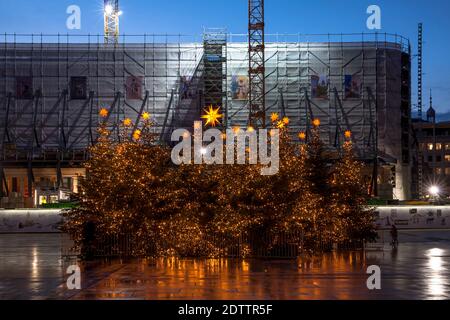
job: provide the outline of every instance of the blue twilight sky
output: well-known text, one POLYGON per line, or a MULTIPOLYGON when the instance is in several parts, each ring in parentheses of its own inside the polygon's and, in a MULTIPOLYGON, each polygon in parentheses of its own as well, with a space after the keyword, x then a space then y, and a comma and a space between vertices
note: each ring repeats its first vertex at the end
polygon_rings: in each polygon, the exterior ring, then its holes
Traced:
MULTIPOLYGON (((266 33, 350 33, 369 32, 366 27, 367 14, 365 9, 372 4, 380 5, 382 12, 382 28, 380 32, 396 33, 411 39, 413 53, 417 52, 417 22, 423 22, 425 42, 424 49, 424 78, 425 94, 424 98, 428 106, 429 88, 433 88, 434 106, 440 112, 450 112, 450 0, 444 0, 316 0, 312 1, 302 0, 266 0, 266 33)), ((159 33, 200 35, 204 26, 209 27, 227 27, 231 33, 245 33, 247 26, 247 0, 120 0, 120 6, 124 13, 121 19, 121 32, 127 34, 159 33)), ((102 10, 103 0, 0 0, 0 33, 44 33, 95 34, 103 32, 102 10), (66 8, 72 4, 78 5, 81 9, 81 31, 66 30, 66 8)), ((414 70, 413 79, 413 103, 416 103, 416 57, 413 61, 414 70)))

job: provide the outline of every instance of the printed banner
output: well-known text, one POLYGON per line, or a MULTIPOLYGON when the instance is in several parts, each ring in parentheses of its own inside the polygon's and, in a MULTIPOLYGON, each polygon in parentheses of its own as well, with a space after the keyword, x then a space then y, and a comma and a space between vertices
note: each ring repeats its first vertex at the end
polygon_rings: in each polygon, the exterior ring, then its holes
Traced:
POLYGON ((311 76, 311 97, 314 98, 323 99, 327 99, 328 97, 328 76, 324 74, 320 75, 315 75, 311 76))
POLYGON ((344 86, 345 99, 350 98, 359 99, 361 96, 361 86, 362 84, 360 75, 345 75, 344 86))
POLYGON ((249 89, 249 80, 248 76, 232 76, 231 87, 232 99, 237 100, 246 100, 248 99, 249 89))
POLYGON ((72 77, 71 80, 71 84, 70 89, 71 99, 83 99, 83 100, 87 98, 87 78, 85 77, 72 77))
POLYGON ((138 100, 142 99, 142 91, 143 77, 141 76, 129 76, 127 77, 126 86, 126 95, 127 99, 132 100, 138 100))

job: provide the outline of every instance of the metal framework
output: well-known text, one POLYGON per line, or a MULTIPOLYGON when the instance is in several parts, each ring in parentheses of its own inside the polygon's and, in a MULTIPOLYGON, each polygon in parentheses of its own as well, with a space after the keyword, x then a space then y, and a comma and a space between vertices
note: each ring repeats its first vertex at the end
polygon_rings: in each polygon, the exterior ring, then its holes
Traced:
MULTIPOLYGON (((418 88, 418 98, 417 102, 418 118, 420 122, 423 118, 423 24, 419 22, 418 27, 418 88)), ((417 146, 417 162, 418 170, 417 174, 418 184, 418 194, 419 198, 423 198, 424 194, 423 181, 423 161, 424 163, 423 154, 419 144, 417 146)), ((421 136, 421 128, 419 125, 419 131, 418 136, 421 136)))
POLYGON ((249 20, 248 31, 248 47, 249 67, 248 71, 249 75, 249 125, 256 127, 265 127, 266 123, 265 100, 265 39, 264 4, 264 0, 249 0, 248 9, 248 16, 249 20))
MULTIPOLYGON (((199 37, 158 35, 129 36, 121 35, 121 46, 104 46, 101 35, 80 37, 33 35, 6 35, 0 46, 0 91, 0 176, 5 193, 12 182, 1 169, 17 167, 26 169, 28 195, 39 181, 36 169, 43 167, 52 168, 57 176, 57 185, 61 185, 62 173, 61 168, 80 166, 87 156, 86 148, 96 141, 98 124, 107 121, 117 136, 119 123, 126 118, 131 118, 136 129, 142 112, 149 112, 156 123, 154 130, 159 134, 162 141, 169 141, 173 130, 179 128, 192 129, 193 121, 198 120, 207 101, 222 105, 226 121, 223 127, 248 126, 248 59, 247 34, 235 35, 216 32, 214 42, 211 33, 199 37), (107 118, 101 118, 98 113, 103 107, 109 110, 107 118)), ((390 164, 400 161, 407 149, 403 140, 409 131, 403 126, 408 123, 409 107, 409 43, 398 35, 359 34, 355 35, 325 35, 321 38, 303 35, 265 35, 272 40, 266 44, 266 83, 264 116, 276 111, 290 119, 289 127, 295 137, 300 131, 309 132, 312 118, 320 118, 322 139, 332 149, 339 150, 344 140, 344 132, 350 130, 360 158, 370 162, 390 164), (393 128, 388 124, 394 119, 402 124, 402 128, 393 128), (401 107, 392 109, 401 102, 401 107)), ((376 171, 373 175, 374 186, 378 175, 376 171)))
POLYGON ((203 45, 204 49, 203 62, 203 83, 204 107, 209 106, 220 107, 224 117, 223 125, 226 127, 227 123, 227 118, 226 91, 227 59, 227 30, 223 28, 221 29, 205 29, 203 36, 203 45))
POLYGON ((121 13, 119 9, 119 0, 104 0, 104 40, 105 44, 117 44, 119 40, 119 17, 121 13))
POLYGON ((418 119, 422 119, 423 117, 423 24, 419 22, 418 27, 418 56, 417 54, 418 62, 418 81, 417 85, 418 91, 417 110, 418 114, 418 119))

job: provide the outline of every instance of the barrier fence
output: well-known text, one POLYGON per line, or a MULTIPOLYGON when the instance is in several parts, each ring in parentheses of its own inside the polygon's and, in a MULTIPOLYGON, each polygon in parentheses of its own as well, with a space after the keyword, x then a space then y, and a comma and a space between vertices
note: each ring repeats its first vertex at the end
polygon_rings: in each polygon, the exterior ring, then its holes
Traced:
MULTIPOLYGON (((264 233, 244 234, 234 239, 229 237, 222 236, 206 237, 203 242, 205 247, 200 247, 189 256, 202 257, 243 258, 271 258, 294 259, 307 252, 304 241, 303 234, 300 232, 284 233, 275 234, 271 233, 264 233), (213 246, 215 250, 206 250, 207 245, 213 246)), ((160 255, 162 251, 170 254, 172 246, 168 243, 159 244, 159 249, 154 243, 147 243, 143 244, 136 240, 135 236, 131 234, 117 234, 113 235, 103 236, 85 244, 84 248, 75 250, 72 242, 67 235, 62 235, 64 240, 62 256, 67 257, 72 257, 77 256, 93 258, 129 258, 150 257, 160 255)), ((335 243, 331 242, 321 242, 315 245, 315 251, 321 252, 336 251, 344 251, 361 250, 367 248, 373 249, 378 247, 373 244, 367 245, 361 241, 335 243)))

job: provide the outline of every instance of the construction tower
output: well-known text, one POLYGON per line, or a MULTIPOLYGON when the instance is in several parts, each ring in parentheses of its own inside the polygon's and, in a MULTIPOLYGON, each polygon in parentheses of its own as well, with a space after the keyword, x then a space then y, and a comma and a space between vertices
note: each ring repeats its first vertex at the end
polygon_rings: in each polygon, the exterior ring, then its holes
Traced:
POLYGON ((264 20, 264 0, 249 0, 248 11, 249 20, 248 31, 249 48, 248 46, 249 63, 249 125, 255 128, 260 127, 264 128, 266 126, 265 115, 266 110, 265 105, 265 44, 264 31, 265 27, 264 20))
POLYGON ((105 44, 117 44, 119 37, 119 16, 123 13, 119 9, 119 0, 104 0, 104 40, 105 44))

